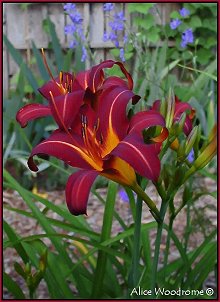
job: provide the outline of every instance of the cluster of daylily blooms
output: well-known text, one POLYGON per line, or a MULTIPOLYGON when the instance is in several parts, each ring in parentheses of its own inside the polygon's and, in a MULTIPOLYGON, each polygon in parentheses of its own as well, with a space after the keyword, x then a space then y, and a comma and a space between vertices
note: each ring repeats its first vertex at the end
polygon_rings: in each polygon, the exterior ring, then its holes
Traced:
MULTIPOLYGON (((34 155, 45 154, 59 158, 69 165, 80 169, 69 177, 66 187, 66 201, 70 212, 76 215, 86 213, 88 197, 91 187, 96 177, 100 175, 129 187, 139 195, 140 189, 137 183, 136 173, 151 180, 156 182, 160 173, 160 164, 159 155, 162 143, 168 137, 167 121, 160 113, 160 101, 156 101, 149 110, 136 113, 129 119, 126 113, 126 107, 131 99, 133 105, 141 98, 132 92, 133 86, 133 79, 122 63, 108 60, 87 70, 80 72, 75 76, 66 72, 60 72, 59 77, 54 78, 49 70, 51 80, 38 90, 48 102, 48 105, 36 104, 28 104, 19 110, 16 117, 21 126, 25 127, 28 121, 45 116, 52 116, 57 124, 57 129, 45 140, 34 147, 28 160, 28 166, 33 171, 38 171, 37 167, 33 160, 34 155), (124 75, 124 79, 114 76, 106 77, 102 69, 112 68, 115 64, 119 66, 124 75), (143 137, 143 131, 151 127, 156 127, 158 133, 153 137, 143 137)), ((172 123, 179 120, 183 113, 188 110, 184 122, 184 131, 187 136, 192 128, 192 110, 191 106, 176 99, 172 114, 172 123)), ((147 204, 156 216, 159 212, 154 204, 147 204)), ((44 55, 44 60, 47 67, 46 59, 44 55)))

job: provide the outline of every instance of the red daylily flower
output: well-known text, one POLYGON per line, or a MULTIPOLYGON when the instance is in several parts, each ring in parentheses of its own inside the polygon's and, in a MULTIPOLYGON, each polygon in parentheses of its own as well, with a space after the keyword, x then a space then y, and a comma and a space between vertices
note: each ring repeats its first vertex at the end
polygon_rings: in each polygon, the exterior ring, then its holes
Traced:
MULTIPOLYGON (((130 75, 125 68, 122 63, 109 60, 105 61, 100 64, 95 66, 89 70, 78 73, 75 77, 71 74, 66 72, 60 72, 59 77, 54 78, 50 71, 46 61, 45 56, 43 56, 45 64, 51 77, 51 80, 41 87, 38 91, 49 101, 49 106, 40 104, 28 104, 19 110, 16 116, 17 121, 24 127, 26 126, 28 121, 45 116, 53 115, 54 118, 60 129, 69 128, 73 122, 78 112, 81 105, 88 103, 94 108, 96 108, 98 96, 101 92, 109 87, 120 86, 132 90, 133 86, 133 81, 130 75), (114 64, 118 65, 126 77, 127 81, 115 76, 105 78, 103 70, 105 68, 111 68, 114 64)), ((141 98, 138 96, 133 96, 133 105, 141 98)))
MULTIPOLYGON (((160 172, 160 161, 158 157, 159 150, 158 146, 167 136, 164 118, 157 112, 153 110, 138 113, 129 120, 126 115, 126 107, 131 98, 134 103, 140 98, 131 91, 133 85, 132 78, 121 63, 107 60, 88 71, 78 74, 71 82, 67 73, 60 81, 58 86, 53 79, 39 90, 52 104, 48 109, 42 108, 41 116, 47 116, 49 108, 60 129, 55 130, 50 137, 34 147, 28 161, 29 168, 33 171, 38 171, 37 167, 33 160, 34 155, 45 154, 59 158, 71 166, 82 169, 69 177, 66 188, 66 199, 68 208, 73 215, 85 214, 89 192, 92 184, 97 176, 101 175, 126 186, 131 187, 136 193, 140 191, 136 181, 136 172, 151 180, 156 181, 160 172), (155 126, 162 126, 161 135, 152 139, 152 144, 145 145, 142 135, 142 130, 155 126), (111 67, 117 63, 127 78, 127 82, 117 77, 110 77, 104 80, 103 68, 111 67), (80 105, 74 106, 71 102, 76 103, 79 101, 80 105), (65 95, 59 93, 65 89, 65 95), (72 88, 68 88, 67 81, 72 88)), ((30 120, 40 116, 39 111, 28 113, 28 107, 24 106, 17 114, 17 119, 23 127, 30 120)), ((154 204, 149 206, 153 212, 157 212, 154 204)))

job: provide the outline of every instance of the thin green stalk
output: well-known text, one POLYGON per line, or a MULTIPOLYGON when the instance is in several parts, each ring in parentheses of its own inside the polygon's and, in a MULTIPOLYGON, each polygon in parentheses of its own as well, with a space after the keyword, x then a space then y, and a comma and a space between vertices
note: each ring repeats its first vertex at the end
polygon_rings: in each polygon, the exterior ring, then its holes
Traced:
POLYGON ((135 223, 134 228, 134 233, 133 250, 132 261, 131 270, 129 276, 129 284, 131 288, 133 288, 137 286, 140 274, 139 270, 140 250, 140 243, 141 227, 142 207, 142 198, 139 196, 137 196, 136 207, 135 223))
POLYGON ((176 138, 175 136, 170 136, 172 137, 168 137, 166 142, 161 151, 159 157, 161 161, 163 157, 170 146, 176 138))
MULTIPOLYGON (((107 241, 110 237, 114 212, 114 208, 117 191, 118 186, 115 182, 109 181, 108 190, 104 214, 102 227, 101 238, 100 242, 107 241)), ((107 255, 105 251, 99 250, 98 252, 98 256, 96 268, 95 272, 93 285, 92 294, 91 298, 100 298, 103 292, 103 288, 104 276, 106 271, 107 255)))
POLYGON ((157 272, 159 257, 160 248, 162 232, 163 227, 163 223, 167 208, 169 202, 166 200, 162 200, 160 211, 160 216, 161 220, 162 221, 158 222, 156 239, 155 244, 154 258, 153 260, 152 271, 151 286, 152 294, 152 298, 156 298, 155 291, 157 279, 157 272))
POLYGON ((191 204, 187 203, 186 214, 186 229, 184 239, 185 239, 184 246, 185 253, 187 250, 187 248, 190 235, 191 229, 191 223, 190 219, 191 221, 190 217, 191 219, 190 214, 191 214, 190 211, 190 205, 191 204))
POLYGON ((176 217, 172 216, 171 215, 169 224, 168 228, 168 232, 167 237, 165 250, 164 255, 164 279, 165 281, 166 273, 166 269, 168 261, 168 258, 170 246, 171 233, 173 225, 173 223, 175 218, 176 217))
POLYGON ((143 190, 138 184, 135 184, 132 188, 132 190, 136 192, 138 196, 142 197, 141 198, 147 205, 150 209, 150 211, 151 213, 158 223, 161 221, 160 217, 160 213, 157 208, 155 204, 150 198, 143 190))

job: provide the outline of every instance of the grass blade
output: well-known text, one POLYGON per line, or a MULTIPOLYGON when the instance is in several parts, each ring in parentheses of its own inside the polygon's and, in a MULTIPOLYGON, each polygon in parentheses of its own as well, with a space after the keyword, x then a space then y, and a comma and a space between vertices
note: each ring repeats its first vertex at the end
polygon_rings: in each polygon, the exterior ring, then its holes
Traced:
POLYGON ((8 239, 12 242, 17 242, 14 247, 19 255, 22 259, 24 263, 27 263, 29 260, 29 258, 25 250, 22 245, 23 244, 19 242, 19 238, 17 234, 15 232, 4 219, 3 221, 3 228, 8 237, 8 239))
POLYGON ((33 74, 26 64, 23 63, 23 59, 21 55, 18 50, 16 50, 9 40, 7 38, 4 34, 3 36, 4 42, 8 49, 15 62, 16 62, 21 69, 23 73, 26 77, 29 83, 32 87, 35 92, 38 93, 38 84, 33 74))
POLYGON ((14 297, 16 299, 26 299, 26 298, 23 292, 16 282, 7 274, 4 271, 3 273, 3 284, 14 297))
POLYGON ((52 41, 52 46, 55 54, 56 62, 57 67, 59 71, 62 71, 63 69, 64 64, 63 63, 64 59, 60 43, 56 33, 55 27, 53 22, 48 18, 47 20, 48 24, 48 26, 50 34, 52 41))
POLYGON ((47 70, 45 66, 41 55, 34 42, 32 40, 32 47, 33 53, 36 59, 37 65, 41 75, 44 81, 48 81, 50 78, 47 70))
MULTIPOLYGON (((117 187, 119 186, 115 183, 111 181, 109 181, 108 191, 107 195, 105 208, 102 227, 101 237, 101 241, 104 241, 110 238, 113 219, 114 206, 117 192, 117 187)), ((106 253, 100 250, 98 254, 98 258, 97 263, 94 279, 92 294, 92 298, 96 298, 101 296, 103 290, 103 286, 104 276, 106 272, 106 267, 107 257, 106 253)))

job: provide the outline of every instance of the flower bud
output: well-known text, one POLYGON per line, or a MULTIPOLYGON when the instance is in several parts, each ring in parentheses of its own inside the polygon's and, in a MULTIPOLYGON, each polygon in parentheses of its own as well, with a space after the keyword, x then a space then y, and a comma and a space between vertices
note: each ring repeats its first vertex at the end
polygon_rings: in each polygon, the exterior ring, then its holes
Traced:
POLYGON ((198 134, 198 128, 199 127, 195 126, 190 133, 187 138, 185 144, 185 155, 187 156, 192 148, 193 148, 195 142, 198 134))
POLYGON ((161 115, 165 117, 166 115, 166 105, 167 105, 165 100, 166 99, 162 98, 160 107, 160 111, 161 115))
POLYGON ((202 152, 201 153, 194 162, 191 168, 187 171, 187 175, 186 178, 187 178, 196 171, 205 167, 217 153, 217 134, 216 136, 217 128, 215 124, 208 138, 208 146, 207 144, 202 148, 202 152))
POLYGON ((45 248, 45 250, 41 256, 40 259, 39 264, 39 268, 40 272, 44 272, 46 270, 47 258, 47 251, 45 248))
POLYGON ((170 144, 170 148, 173 150, 177 151, 179 147, 179 141, 176 137, 175 140, 170 144))
POLYGON ((184 123, 185 125, 186 116, 186 112, 183 112, 180 117, 178 121, 179 122, 174 123, 177 125, 177 135, 178 135, 183 131, 184 123))
POLYGON ((197 170, 201 169, 207 165, 216 154, 217 152, 217 138, 216 135, 210 143, 198 157, 195 161, 193 165, 196 169, 197 170))
POLYGON ((182 161, 184 160, 186 156, 185 155, 185 145, 184 141, 182 141, 179 146, 178 150, 177 151, 177 155, 178 161, 182 161))
POLYGON ((31 266, 30 262, 27 262, 25 266, 25 272, 27 275, 31 273, 31 266))
POLYGON ((199 153, 199 144, 201 137, 201 125, 198 125, 197 128, 197 136, 193 147, 194 151, 195 158, 197 158, 199 153))
POLYGON ((172 90, 170 88, 167 102, 166 123, 166 127, 169 129, 171 126, 173 122, 174 115, 175 109, 175 96, 172 90))

